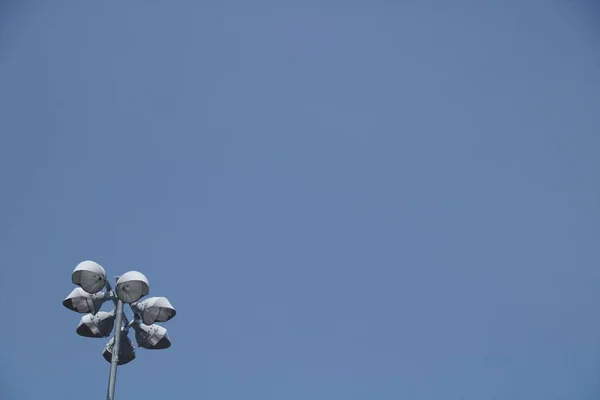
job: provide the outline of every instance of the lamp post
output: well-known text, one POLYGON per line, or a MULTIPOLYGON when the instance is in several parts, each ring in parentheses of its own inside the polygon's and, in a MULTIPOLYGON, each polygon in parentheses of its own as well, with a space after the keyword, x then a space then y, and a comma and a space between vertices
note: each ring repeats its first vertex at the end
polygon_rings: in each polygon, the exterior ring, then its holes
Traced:
POLYGON ((72 274, 72 282, 78 286, 67 297, 63 302, 64 306, 73 311, 84 314, 76 331, 81 336, 98 338, 109 337, 114 330, 114 335, 107 344, 103 353, 104 358, 111 363, 107 396, 107 400, 114 400, 117 366, 125 364, 135 359, 135 348, 128 336, 129 329, 133 327, 138 346, 148 349, 166 349, 171 345, 166 329, 154 322, 165 322, 177 315, 175 310, 166 297, 150 297, 138 303, 141 298, 149 294, 149 286, 147 278, 139 271, 129 271, 117 278, 115 291, 107 280, 106 272, 103 267, 92 261, 84 261, 77 265, 72 274), (103 303, 111 300, 116 308, 109 312, 100 311, 103 303), (129 304, 134 319, 130 323, 124 311, 124 304, 129 304), (106 292, 100 292, 104 287, 106 292))

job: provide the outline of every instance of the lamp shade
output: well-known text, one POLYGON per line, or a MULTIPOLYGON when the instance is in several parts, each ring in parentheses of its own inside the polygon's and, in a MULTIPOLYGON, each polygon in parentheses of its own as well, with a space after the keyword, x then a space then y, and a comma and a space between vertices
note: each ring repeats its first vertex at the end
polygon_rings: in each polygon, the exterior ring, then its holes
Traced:
POLYGON ((150 325, 156 322, 165 322, 171 319, 176 315, 176 311, 169 301, 166 297, 150 297, 141 302, 132 304, 132 308, 139 313, 145 325, 150 325))
POLYGON ((105 286, 106 280, 106 272, 102 266, 92 261, 83 261, 77 265, 72 274, 72 282, 80 287, 88 293, 93 294, 98 292, 105 286))
POLYGON ((95 315, 87 314, 82 317, 79 325, 76 331, 79 335, 86 337, 101 338, 110 336, 114 327, 115 317, 114 311, 110 312, 99 312, 95 315))
POLYGON ((167 330, 163 327, 155 324, 151 325, 148 325, 137 323, 131 324, 135 331, 135 335, 138 346, 143 348, 156 350, 161 349, 165 349, 172 346, 167 334, 167 330))
POLYGON ((71 292, 63 302, 63 305, 67 308, 75 312, 96 314, 100 309, 104 302, 110 299, 111 295, 110 293, 102 292, 91 294, 85 291, 81 287, 77 287, 71 292))
MULTIPOLYGON (((120 346, 117 365, 123 365, 128 363, 135 359, 135 349, 131 340, 127 335, 126 331, 121 331, 121 337, 120 346)), ((112 353, 114 346, 114 336, 107 344, 102 355, 109 364, 112 360, 112 353)))
POLYGON ((147 278, 141 273, 137 271, 129 271, 122 275, 117 281, 115 290, 118 298, 127 303, 133 303, 149 293, 149 286, 147 278))

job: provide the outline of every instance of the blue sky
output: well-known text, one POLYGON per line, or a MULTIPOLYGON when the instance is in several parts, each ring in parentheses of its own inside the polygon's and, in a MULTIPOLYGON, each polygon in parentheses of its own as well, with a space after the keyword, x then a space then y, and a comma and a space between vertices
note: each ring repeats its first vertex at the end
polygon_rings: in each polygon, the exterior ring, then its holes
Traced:
POLYGON ((100 356, 106 340, 81 338, 74 333, 79 317, 60 305, 71 289, 70 273, 78 262, 92 258, 112 275, 139 269, 150 279, 151 294, 168 296, 179 312, 167 325, 174 346, 165 351, 138 351, 138 359, 118 370, 117 399, 445 399, 594 399, 600 397, 600 252, 600 191, 598 184, 600 141, 600 8, 591 1, 402 2, 82 1, 2 1, 0 8, 0 298, 5 309, 0 377, 0 398, 14 399, 104 398, 109 366, 100 356))

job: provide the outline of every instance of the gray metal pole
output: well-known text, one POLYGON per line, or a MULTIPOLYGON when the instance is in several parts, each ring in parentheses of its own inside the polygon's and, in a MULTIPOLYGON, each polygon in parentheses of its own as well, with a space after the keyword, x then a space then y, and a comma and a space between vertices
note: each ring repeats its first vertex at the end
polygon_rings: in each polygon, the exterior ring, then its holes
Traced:
POLYGON ((116 312, 114 344, 112 351, 111 365, 110 370, 109 383, 107 396, 107 400, 114 400, 116 377, 118 360, 118 356, 120 347, 122 323, 123 315, 123 302, 118 298, 117 303, 116 312))

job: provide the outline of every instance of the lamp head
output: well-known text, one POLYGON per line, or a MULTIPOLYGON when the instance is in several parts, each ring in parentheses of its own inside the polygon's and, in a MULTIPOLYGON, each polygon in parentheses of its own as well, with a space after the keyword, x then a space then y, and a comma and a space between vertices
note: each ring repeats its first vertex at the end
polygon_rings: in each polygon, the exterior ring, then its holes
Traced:
POLYGON ((85 291, 91 294, 97 293, 105 286, 106 280, 106 272, 102 266, 92 261, 83 261, 77 265, 72 274, 72 282, 80 287, 85 291))
POLYGON ((118 278, 115 290, 118 298, 127 303, 133 303, 149 293, 149 286, 147 278, 141 273, 137 271, 129 271, 118 278))
POLYGON ((81 336, 98 338, 107 337, 111 334, 114 326, 115 316, 114 310, 111 312, 99 312, 95 315, 87 314, 82 317, 76 332, 81 336))
POLYGON ((134 321, 131 325, 135 331, 135 336, 138 346, 143 348, 156 350, 169 348, 171 344, 167 334, 167 330, 163 327, 155 324, 151 325, 145 325, 134 321))
MULTIPOLYGON (((135 359, 135 349, 131 340, 127 335, 127 331, 121 331, 121 339, 118 357, 118 361, 117 365, 123 365, 128 363, 135 359)), ((107 344, 102 355, 109 364, 112 360, 112 353, 114 345, 114 336, 107 344)))
POLYGON ((169 301, 166 297, 151 297, 141 302, 132 304, 132 308, 137 311, 145 325, 150 325, 156 322, 165 322, 171 319, 176 315, 176 311, 169 301))
POLYGON ((91 294, 85 291, 81 287, 77 287, 71 292, 63 302, 63 305, 67 308, 75 312, 96 314, 100 309, 103 303, 112 298, 112 293, 108 292, 100 292, 95 294, 91 294))

